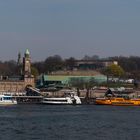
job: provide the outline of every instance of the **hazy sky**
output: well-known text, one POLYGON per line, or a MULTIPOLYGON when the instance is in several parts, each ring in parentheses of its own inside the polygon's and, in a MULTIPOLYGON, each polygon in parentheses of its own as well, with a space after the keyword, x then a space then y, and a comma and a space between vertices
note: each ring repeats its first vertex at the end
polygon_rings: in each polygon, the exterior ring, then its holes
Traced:
POLYGON ((100 57, 104 57, 117 55, 121 55, 125 56, 134 55, 140 56, 140 0, 1 0, 0 3, 0 60, 16 59, 19 51, 23 54, 25 49, 27 48, 30 50, 33 61, 40 60, 44 60, 46 57, 57 54, 65 58, 72 56, 77 58, 81 58, 85 55, 99 55, 100 57))

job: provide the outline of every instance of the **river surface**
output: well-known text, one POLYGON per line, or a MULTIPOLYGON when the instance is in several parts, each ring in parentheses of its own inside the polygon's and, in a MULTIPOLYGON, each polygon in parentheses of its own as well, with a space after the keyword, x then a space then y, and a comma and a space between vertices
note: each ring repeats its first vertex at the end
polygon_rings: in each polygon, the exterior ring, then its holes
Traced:
POLYGON ((0 140, 140 140, 140 107, 131 107, 109 106, 84 105, 76 106, 68 105, 64 106, 46 105, 33 105, 24 105, 4 106, 0 106, 0 140))

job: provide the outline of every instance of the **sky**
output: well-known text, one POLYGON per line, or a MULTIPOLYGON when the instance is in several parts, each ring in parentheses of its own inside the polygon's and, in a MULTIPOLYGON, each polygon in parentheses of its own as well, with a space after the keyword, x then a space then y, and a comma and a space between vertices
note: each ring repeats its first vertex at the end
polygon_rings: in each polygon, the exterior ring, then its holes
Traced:
POLYGON ((97 55, 101 57, 118 56, 140 56, 140 0, 1 0, 0 3, 0 60, 4 60, 17 59, 18 52, 24 53, 26 49, 30 49, 31 56, 33 61, 38 61, 45 60, 48 56, 59 55, 65 58, 74 57, 79 59, 84 57, 86 55, 92 56, 97 55))

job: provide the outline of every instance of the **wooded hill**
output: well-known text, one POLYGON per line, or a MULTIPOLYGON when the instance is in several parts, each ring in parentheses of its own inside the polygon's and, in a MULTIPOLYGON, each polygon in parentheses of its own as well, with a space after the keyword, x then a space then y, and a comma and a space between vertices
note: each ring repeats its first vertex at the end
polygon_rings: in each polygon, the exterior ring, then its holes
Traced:
MULTIPOLYGON (((58 71, 69 70, 73 70, 74 67, 77 60, 75 58, 71 57, 67 59, 62 59, 61 56, 57 55, 53 55, 55 56, 51 56, 47 58, 46 59, 46 60, 38 62, 32 62, 32 72, 34 75, 38 75, 44 73, 48 74, 49 73, 58 71)), ((99 62, 107 60, 114 61, 118 61, 118 65, 120 65, 123 69, 125 73, 125 77, 126 76, 129 78, 135 78, 140 79, 140 57, 136 56, 125 57, 121 56, 114 56, 116 57, 111 57, 104 59, 100 59, 97 57, 92 58, 93 61, 99 62)), ((17 64, 17 62, 12 60, 8 61, 6 61, 4 62, 0 61, 0 75, 5 75, 9 76, 18 75, 22 73, 22 66, 17 64)), ((91 59, 89 56, 88 59, 92 60, 91 59)), ((87 59, 87 57, 85 58, 87 59)))

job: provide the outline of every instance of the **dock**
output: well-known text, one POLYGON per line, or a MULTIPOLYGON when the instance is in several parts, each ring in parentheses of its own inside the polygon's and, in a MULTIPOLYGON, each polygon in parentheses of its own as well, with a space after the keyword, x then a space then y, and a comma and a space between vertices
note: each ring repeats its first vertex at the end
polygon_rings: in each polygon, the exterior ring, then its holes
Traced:
POLYGON ((15 98, 17 100, 18 104, 27 104, 25 103, 30 104, 37 103, 35 104, 40 103, 41 103, 41 102, 43 98, 43 96, 13 96, 13 98, 15 98))

